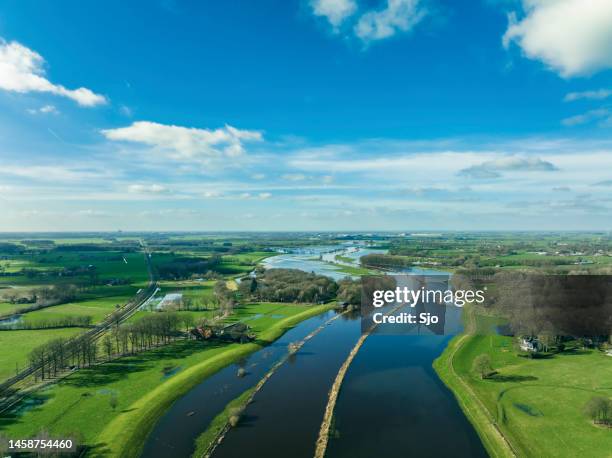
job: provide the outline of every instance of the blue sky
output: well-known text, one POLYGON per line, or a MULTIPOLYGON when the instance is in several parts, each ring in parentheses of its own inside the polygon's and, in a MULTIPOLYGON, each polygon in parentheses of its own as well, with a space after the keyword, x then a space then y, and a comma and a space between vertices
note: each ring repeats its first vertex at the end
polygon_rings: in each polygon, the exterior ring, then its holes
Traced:
POLYGON ((0 210, 4 215, 0 230, 250 230, 609 229, 612 218, 612 4, 607 0, 476 0, 472 1, 416 0, 183 1, 103 2, 4 0, 0 9, 0 210))

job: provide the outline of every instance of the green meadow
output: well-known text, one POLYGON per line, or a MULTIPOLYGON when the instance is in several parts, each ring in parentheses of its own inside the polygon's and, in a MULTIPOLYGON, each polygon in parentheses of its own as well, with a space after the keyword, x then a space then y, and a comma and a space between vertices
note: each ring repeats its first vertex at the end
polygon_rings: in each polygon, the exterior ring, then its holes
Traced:
POLYGON ((589 350, 573 347, 551 357, 534 359, 518 356, 513 348, 511 337, 492 335, 469 335, 455 338, 434 365, 444 382, 453 390, 465 412, 476 428, 492 456, 507 456, 508 451, 490 425, 495 424, 519 456, 537 457, 542 456, 571 457, 581 456, 598 457, 609 457, 612 449, 612 435, 608 429, 595 426, 583 412, 584 406, 590 398, 597 395, 612 396, 612 358, 600 350, 589 350), (472 365, 475 358, 482 354, 489 354, 496 375, 483 379, 472 371, 472 365))

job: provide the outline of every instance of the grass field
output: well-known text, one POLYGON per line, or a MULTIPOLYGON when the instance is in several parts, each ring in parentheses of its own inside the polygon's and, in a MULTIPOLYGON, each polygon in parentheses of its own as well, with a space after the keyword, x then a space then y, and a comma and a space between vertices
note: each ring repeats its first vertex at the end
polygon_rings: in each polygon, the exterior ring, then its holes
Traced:
POLYGON ((114 311, 116 305, 123 305, 131 298, 131 294, 127 296, 114 296, 91 300, 69 303, 46 308, 25 314, 23 318, 23 322, 33 326, 42 325, 48 321, 55 321, 70 317, 91 316, 92 320, 92 324, 103 320, 106 316, 114 311))
POLYGON ((466 414, 475 426, 491 456, 509 456, 496 432, 495 423, 518 456, 533 457, 549 456, 564 457, 588 456, 593 457, 610 457, 612 453, 612 435, 610 430, 595 426, 583 413, 583 407, 591 397, 597 395, 612 396, 612 358, 599 351, 574 349, 545 359, 531 359, 518 356, 513 350, 511 338, 494 335, 464 335, 454 339, 434 366, 443 381, 453 390, 466 414), (493 368, 499 373, 492 378, 483 380, 471 370, 474 358, 482 353, 490 354, 493 368))
MULTIPOLYGON (((34 254, 12 255, 9 260, 0 261, 1 265, 5 272, 18 272, 23 268, 27 268, 37 272, 43 272, 67 268, 95 266, 95 271, 100 279, 128 279, 133 282, 146 281, 148 277, 144 256, 139 252, 124 253, 120 251, 78 251, 74 252, 54 252, 46 254, 34 254)), ((59 281, 72 282, 83 279, 80 277, 66 277, 48 276, 30 277, 23 275, 11 276, 0 277, 0 285, 16 285, 29 286, 35 284, 55 283, 59 281)))
POLYGON ((237 308, 232 320, 245 320, 258 334, 258 341, 246 344, 225 344, 182 341, 148 352, 128 357, 77 372, 45 390, 37 393, 20 409, 0 420, 0 432, 11 437, 27 437, 37 433, 42 425, 50 432, 56 434, 68 434, 78 431, 88 444, 97 444, 94 453, 108 452, 113 456, 135 456, 158 417, 179 397, 205 378, 218 370, 259 349, 267 342, 272 341, 300 321, 320 313, 332 306, 315 306, 260 303, 237 308), (114 411, 108 402, 112 394, 117 397, 118 405, 114 411), (169 367, 178 369, 171 377, 164 376, 164 369, 169 367))
POLYGON ((75 328, 64 328, 66 329, 38 330, 0 331, 0 371, 0 382, 15 375, 16 364, 21 370, 26 366, 28 355, 32 349, 52 339, 62 337, 69 337, 83 331, 83 329, 75 328))

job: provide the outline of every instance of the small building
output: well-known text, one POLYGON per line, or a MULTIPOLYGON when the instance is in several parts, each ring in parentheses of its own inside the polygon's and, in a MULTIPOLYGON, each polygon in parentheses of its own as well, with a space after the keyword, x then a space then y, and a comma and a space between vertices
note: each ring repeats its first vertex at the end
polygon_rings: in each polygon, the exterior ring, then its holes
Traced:
POLYGON ((538 338, 528 337, 522 337, 519 344, 522 351, 531 352, 537 352, 539 349, 540 345, 537 339, 538 338))
POLYGON ((171 294, 166 294, 159 304, 157 309, 175 308, 181 305, 182 299, 182 293, 169 293, 171 294))

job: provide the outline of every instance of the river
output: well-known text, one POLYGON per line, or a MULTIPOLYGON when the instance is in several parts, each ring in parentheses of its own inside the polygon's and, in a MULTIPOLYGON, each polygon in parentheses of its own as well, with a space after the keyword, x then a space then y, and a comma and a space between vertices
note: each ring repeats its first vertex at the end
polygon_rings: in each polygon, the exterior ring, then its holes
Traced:
POLYGON ((340 366, 360 336, 360 321, 358 316, 337 319, 314 338, 307 342, 294 357, 293 362, 283 365, 255 396, 255 401, 248 406, 239 427, 231 429, 213 455, 216 458, 230 458, 244 456, 245 451, 252 456, 271 458, 312 458, 322 417, 327 401, 327 395, 340 366))
POLYGON ((344 381, 335 409, 334 426, 325 457, 331 458, 388 457, 487 457, 486 453, 474 429, 464 416, 453 395, 439 379, 432 367, 433 360, 439 356, 452 336, 418 335, 384 335, 372 334, 366 341, 353 361, 344 381))
MULTIPOLYGON (((485 450, 471 425, 464 416, 452 394, 437 377, 432 368, 433 360, 441 354, 451 336, 421 335, 384 335, 372 334, 365 342, 348 370, 336 407, 332 438, 329 443, 326 457, 335 458, 429 456, 477 457, 486 456, 485 450)), ((256 395, 238 426, 231 430, 213 454, 214 458, 239 458, 245 455, 275 457, 312 457, 329 390, 337 372, 360 335, 360 319, 341 319, 334 321, 301 348, 293 358, 279 369, 256 395)), ((257 363, 244 380, 236 376, 237 365, 230 366, 204 381, 173 405, 171 409, 158 423, 148 440, 143 456, 149 457, 174 456, 189 456, 193 449, 193 441, 224 406, 257 381, 286 350, 287 344, 306 335, 334 312, 329 312, 324 317, 307 320, 288 332, 270 347, 274 354, 262 362, 265 349, 251 356, 249 364, 257 363)), ((358 248, 339 245, 313 248, 309 250, 283 254, 265 260, 265 268, 295 268, 337 278, 346 277, 332 263, 322 261, 338 254, 356 259, 368 252, 369 248, 358 248)), ((423 273, 436 273, 429 269, 423 273)))

